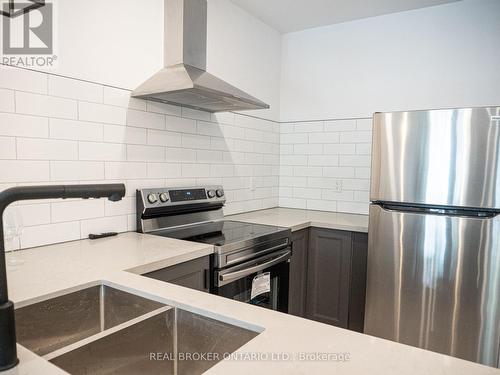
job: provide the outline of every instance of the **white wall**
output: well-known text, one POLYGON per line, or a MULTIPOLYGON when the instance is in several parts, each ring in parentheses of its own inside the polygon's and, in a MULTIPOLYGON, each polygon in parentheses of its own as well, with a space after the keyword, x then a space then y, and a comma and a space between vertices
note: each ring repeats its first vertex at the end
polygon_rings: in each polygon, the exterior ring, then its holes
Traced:
MULTIPOLYGON (((163 0, 105 0, 65 0, 55 2, 57 26, 56 40, 58 48, 58 68, 49 72, 98 83, 128 89, 133 89, 163 67, 163 0)), ((281 38, 279 33, 234 5, 228 0, 208 0, 208 35, 207 68, 212 73, 271 105, 271 109, 266 111, 252 111, 252 115, 275 120, 279 118, 279 77, 281 53, 280 47, 281 38)))
POLYGON ((460 2, 318 28, 284 35, 282 43, 281 121, 318 120, 369 117, 376 111, 384 111, 469 106, 500 105, 500 21, 500 0, 469 0, 460 2))
POLYGON ((20 244, 23 248, 87 237, 92 232, 135 230, 135 189, 143 187, 186 186, 209 184, 221 184, 225 187, 227 202, 224 213, 230 214, 278 206, 279 173, 279 123, 231 113, 215 114, 135 99, 131 100, 129 91, 23 69, 0 66, 0 191, 11 186, 32 184, 95 183, 124 182, 127 188, 127 198, 115 204, 104 200, 57 200, 27 201, 17 205, 24 219, 24 229, 20 244))

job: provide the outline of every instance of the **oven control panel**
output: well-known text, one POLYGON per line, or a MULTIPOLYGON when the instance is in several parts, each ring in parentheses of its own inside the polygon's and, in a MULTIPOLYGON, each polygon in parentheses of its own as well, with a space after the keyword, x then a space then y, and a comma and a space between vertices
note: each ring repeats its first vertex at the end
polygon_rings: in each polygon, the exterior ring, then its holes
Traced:
POLYGON ((185 204, 202 203, 215 203, 217 202, 223 204, 225 201, 225 194, 222 186, 218 186, 195 187, 169 188, 160 188, 142 189, 137 191, 137 195, 141 200, 144 206, 149 208, 156 207, 161 207, 176 206, 185 204))

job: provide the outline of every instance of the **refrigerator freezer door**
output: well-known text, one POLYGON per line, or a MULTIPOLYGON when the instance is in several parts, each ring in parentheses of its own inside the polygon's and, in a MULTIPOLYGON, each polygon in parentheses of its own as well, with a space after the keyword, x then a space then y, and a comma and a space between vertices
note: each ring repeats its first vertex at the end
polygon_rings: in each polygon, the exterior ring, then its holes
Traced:
POLYGON ((377 205, 370 205, 370 218, 366 307, 365 314, 365 333, 495 367, 498 363, 500 339, 500 216, 484 219, 387 211, 377 205))
POLYGON ((371 201, 401 202, 416 204, 500 209, 500 107, 476 108, 384 113, 374 114, 371 192, 371 201))

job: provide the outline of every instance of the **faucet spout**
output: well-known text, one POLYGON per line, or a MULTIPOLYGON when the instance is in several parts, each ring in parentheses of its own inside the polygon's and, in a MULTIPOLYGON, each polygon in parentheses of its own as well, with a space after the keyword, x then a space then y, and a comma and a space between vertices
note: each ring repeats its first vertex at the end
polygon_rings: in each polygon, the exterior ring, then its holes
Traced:
POLYGON ((93 184, 91 185, 57 185, 17 187, 7 189, 0 193, 0 372, 16 366, 19 361, 17 357, 16 343, 15 322, 14 305, 8 298, 7 277, 5 253, 3 227, 3 213, 7 206, 16 201, 22 200, 35 199, 79 198, 83 199, 96 198, 107 198, 111 201, 120 201, 125 195, 125 184, 93 184))

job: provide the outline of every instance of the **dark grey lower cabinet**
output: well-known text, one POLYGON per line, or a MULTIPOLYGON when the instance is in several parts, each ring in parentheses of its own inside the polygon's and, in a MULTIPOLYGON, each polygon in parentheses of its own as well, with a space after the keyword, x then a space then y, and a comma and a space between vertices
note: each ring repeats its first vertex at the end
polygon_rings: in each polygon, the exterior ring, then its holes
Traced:
POLYGON ((351 275, 350 280, 349 309, 348 328, 355 331, 363 332, 364 328, 365 299, 366 295, 367 254, 368 246, 368 234, 353 232, 352 245, 352 251, 350 271, 351 275))
POLYGON ((317 228, 313 227, 292 233, 292 255, 290 267, 289 313, 294 315, 361 332, 363 332, 365 303, 367 248, 367 234, 354 232, 317 228))
POLYGON ((209 280, 210 260, 209 256, 199 258, 145 274, 143 276, 167 282, 197 290, 209 292, 209 280))
POLYGON ((352 236, 351 232, 328 230, 329 229, 312 228, 310 234, 308 254, 307 283, 306 318, 341 327, 347 327, 348 321, 349 287, 352 236))
POLYGON ((304 229, 292 233, 292 256, 290 262, 289 295, 289 314, 302 317, 306 317, 306 300, 307 278, 307 263, 309 235, 309 229, 304 229))

